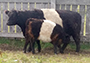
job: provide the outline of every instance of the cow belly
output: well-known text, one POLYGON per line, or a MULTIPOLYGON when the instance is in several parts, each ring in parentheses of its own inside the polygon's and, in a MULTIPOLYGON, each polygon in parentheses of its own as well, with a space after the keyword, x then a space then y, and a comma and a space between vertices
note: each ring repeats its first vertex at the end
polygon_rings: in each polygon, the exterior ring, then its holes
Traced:
POLYGON ((53 30, 56 25, 55 23, 47 22, 48 20, 43 23, 41 28, 40 31, 38 39, 44 42, 51 42, 51 35, 53 30))

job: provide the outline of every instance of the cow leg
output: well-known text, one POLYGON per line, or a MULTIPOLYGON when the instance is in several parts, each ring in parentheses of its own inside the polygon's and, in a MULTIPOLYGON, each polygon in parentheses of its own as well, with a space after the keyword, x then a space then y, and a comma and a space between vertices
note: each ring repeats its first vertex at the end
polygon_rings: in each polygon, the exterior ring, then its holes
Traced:
POLYGON ((28 52, 31 52, 32 48, 31 50, 31 43, 29 41, 29 45, 28 52))
POLYGON ((32 40, 31 45, 32 50, 32 54, 35 54, 35 47, 34 49, 35 42, 36 41, 32 40))
MULTIPOLYGON (((40 41, 39 40, 36 41, 38 45, 38 52, 42 51, 41 50, 41 48, 40 41)), ((31 47, 31 42, 28 49, 28 53, 29 52, 32 50, 31 47)))
POLYGON ((61 45, 58 45, 59 51, 60 53, 61 49, 61 45))
POLYGON ((29 42, 26 40, 24 47, 24 53, 26 53, 27 46, 29 42))
POLYGON ((57 54, 57 47, 55 43, 54 46, 54 53, 57 54))
POLYGON ((63 52, 69 43, 70 41, 70 36, 67 36, 66 39, 67 43, 64 43, 60 50, 60 53, 65 53, 63 52))
POLYGON ((73 36, 73 39, 75 40, 75 43, 76 43, 76 52, 79 52, 80 51, 80 35, 78 35, 76 34, 75 36, 73 36), (77 36, 76 36, 77 35, 77 36))
POLYGON ((38 48, 38 52, 42 51, 41 50, 41 47, 40 42, 41 41, 37 40, 38 48))
POLYGON ((60 49, 60 53, 65 53, 62 51, 64 51, 68 44, 67 42, 67 44, 63 44, 62 48, 60 49))
POLYGON ((53 41, 51 42, 54 46, 54 53, 57 54, 57 52, 58 40, 53 41))

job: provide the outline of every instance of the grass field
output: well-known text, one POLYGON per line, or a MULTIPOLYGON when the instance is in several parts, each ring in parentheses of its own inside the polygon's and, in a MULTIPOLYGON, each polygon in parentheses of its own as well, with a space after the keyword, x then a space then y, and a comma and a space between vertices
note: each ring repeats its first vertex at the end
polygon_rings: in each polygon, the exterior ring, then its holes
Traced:
POLYGON ((68 45, 68 46, 65 50, 64 52, 66 53, 62 54, 58 53, 56 56, 53 51, 53 46, 49 43, 44 44, 44 43, 41 42, 42 48, 41 52, 39 54, 37 51, 37 45, 35 45, 36 47, 36 54, 33 55, 31 52, 27 53, 29 52, 25 53, 27 54, 23 53, 24 40, 25 41, 24 39, 12 39, 4 38, 0 38, 0 63, 90 63, 90 44, 81 44, 81 51, 78 53, 75 52, 75 44, 72 44, 68 45))

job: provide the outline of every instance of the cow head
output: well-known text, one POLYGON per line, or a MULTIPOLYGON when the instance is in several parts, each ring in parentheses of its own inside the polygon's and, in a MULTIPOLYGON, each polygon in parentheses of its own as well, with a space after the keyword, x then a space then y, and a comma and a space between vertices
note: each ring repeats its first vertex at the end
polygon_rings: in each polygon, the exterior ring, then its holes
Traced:
POLYGON ((17 19, 18 15, 16 10, 8 11, 7 9, 5 12, 8 16, 9 18, 7 24, 7 25, 11 26, 12 25, 16 25, 17 23, 17 21, 18 17, 17 19))

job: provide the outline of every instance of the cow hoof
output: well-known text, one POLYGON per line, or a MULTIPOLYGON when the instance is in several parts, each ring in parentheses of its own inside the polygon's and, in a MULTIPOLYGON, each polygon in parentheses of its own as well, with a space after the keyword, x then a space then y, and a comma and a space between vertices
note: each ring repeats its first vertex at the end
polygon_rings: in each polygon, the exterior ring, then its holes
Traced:
POLYGON ((32 54, 35 54, 35 52, 32 52, 32 54))
POLYGON ((57 55, 57 53, 54 54, 57 55))
POLYGON ((38 50, 38 53, 42 52, 40 51, 42 50, 38 50))
POLYGON ((26 53, 26 51, 23 52, 26 53))
POLYGON ((78 53, 80 52, 76 50, 77 54, 78 53))
POLYGON ((36 53, 31 53, 34 54, 36 53))
POLYGON ((59 52, 62 54, 64 54, 64 52, 62 51, 59 52))
POLYGON ((31 52, 31 50, 28 50, 28 52, 31 52))

